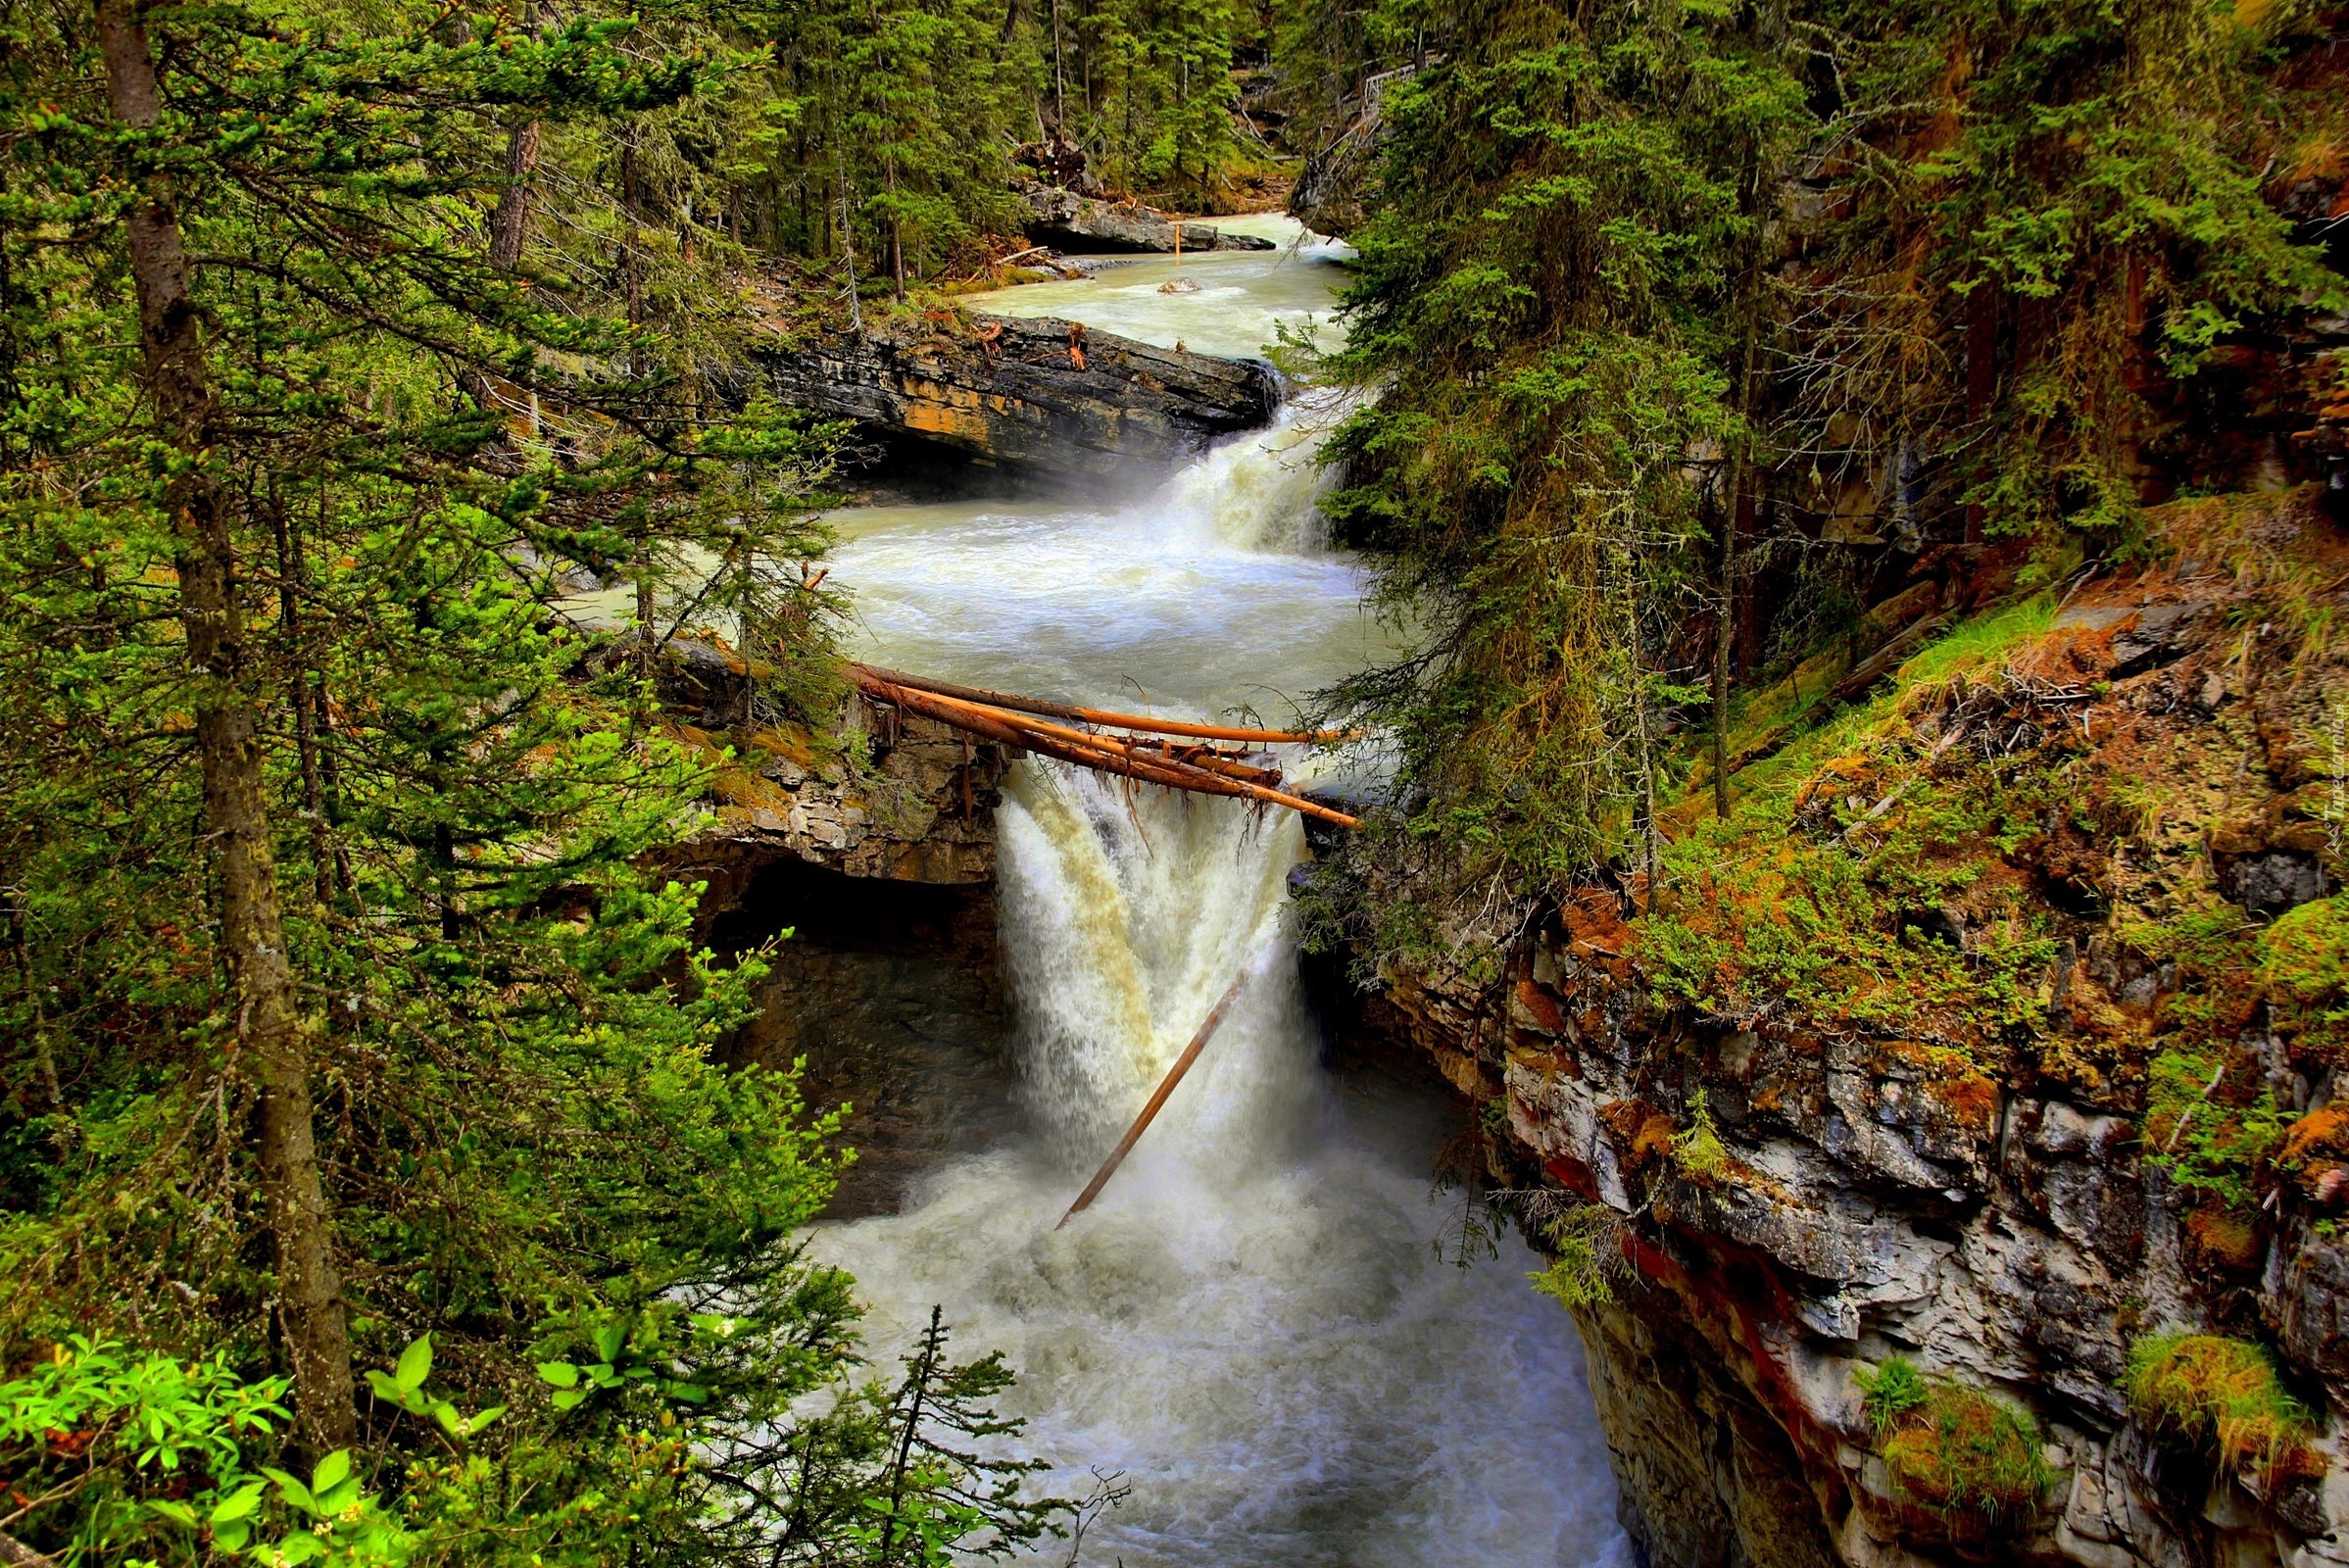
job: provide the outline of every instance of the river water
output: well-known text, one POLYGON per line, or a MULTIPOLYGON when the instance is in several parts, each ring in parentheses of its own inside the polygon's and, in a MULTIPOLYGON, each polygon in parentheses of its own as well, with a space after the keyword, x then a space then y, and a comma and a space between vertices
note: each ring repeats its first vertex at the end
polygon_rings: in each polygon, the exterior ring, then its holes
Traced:
MULTIPOLYGON (((1133 1494, 1087 1536, 1084 1560, 1132 1568, 1475 1564, 1617 1568, 1630 1556, 1613 1517, 1613 1484, 1569 1319, 1524 1282, 1539 1261, 1518 1243, 1463 1268, 1436 1255, 1446 1206, 1430 1189, 1431 1154, 1446 1113, 1417 1095, 1326 1069, 1298 975, 1286 879, 1306 852, 1297 820, 1030 760, 1014 769, 999 816, 1001 936, 1011 995, 1020 1107, 967 1152, 915 1176, 898 1211, 822 1227, 814 1250, 853 1271, 870 1301, 873 1348, 885 1354, 942 1303, 963 1352, 1002 1348, 1021 1379, 1006 1407, 1030 1420, 1025 1446, 1057 1467, 1046 1484, 1083 1493, 1095 1469, 1122 1473, 1133 1494), (1217 998, 1244 971, 1250 978, 1198 1065, 1096 1206, 1055 1232, 1061 1212, 1217 998)), ((1362 573, 1319 539, 1311 451, 1335 410, 1292 406, 1274 430, 1240 439, 1117 503, 994 503, 864 510, 845 514, 833 570, 855 596, 865 657, 933 675, 1165 714, 1294 716, 1296 700, 1381 651, 1385 634, 1359 611, 1362 573)), ((972 301, 1216 352, 1252 352, 1277 320, 1326 313, 1337 269, 1330 251, 1187 256, 1197 292, 1158 293, 1177 268, 1163 260, 972 301)))

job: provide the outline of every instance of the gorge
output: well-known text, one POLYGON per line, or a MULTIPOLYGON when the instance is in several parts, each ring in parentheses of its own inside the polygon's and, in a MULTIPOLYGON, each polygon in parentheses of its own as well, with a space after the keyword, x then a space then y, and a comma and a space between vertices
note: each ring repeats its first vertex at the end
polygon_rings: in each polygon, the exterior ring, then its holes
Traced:
POLYGON ((216 8, 102 0, 0 10, 0 1564, 20 1568, 954 1568, 977 1562, 1579 1568, 2349 1568, 2349 11, 2335 0, 287 0, 216 8))

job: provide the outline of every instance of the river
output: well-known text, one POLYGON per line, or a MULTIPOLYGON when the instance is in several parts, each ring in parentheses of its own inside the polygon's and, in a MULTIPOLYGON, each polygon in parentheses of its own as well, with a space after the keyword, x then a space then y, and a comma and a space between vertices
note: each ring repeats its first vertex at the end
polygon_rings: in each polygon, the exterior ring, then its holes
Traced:
MULTIPOLYGON (((1430 1190, 1431 1152, 1455 1112, 1381 1079, 1328 1070, 1298 977, 1287 874, 1306 854, 1297 820, 1219 799, 1177 797, 1033 760, 1014 768, 999 816, 1000 932, 1013 1010, 1018 1107, 911 1180, 896 1211, 823 1225, 814 1251, 852 1270, 872 1304, 869 1333, 884 1354, 941 1302, 964 1353, 1003 1349, 1022 1380, 1008 1402, 1061 1492, 1087 1491, 1093 1469, 1122 1472, 1133 1493, 1086 1538, 1085 1561, 1132 1568, 1478 1564, 1615 1568, 1631 1559, 1613 1516, 1614 1486, 1569 1318, 1524 1282, 1539 1261, 1518 1242, 1463 1268, 1436 1255, 1446 1204, 1430 1190), (1252 977, 1197 1068, 1097 1205, 1057 1232, 1060 1213, 1217 997, 1245 967, 1252 977)), ((1320 539, 1311 452, 1336 410, 1292 405, 1273 430, 1239 439, 1118 502, 1004 502, 868 509, 843 514, 833 571, 856 599, 858 651, 877 662, 954 679, 1166 714, 1294 716, 1296 700, 1380 652, 1386 635, 1360 609, 1362 571, 1320 539)), ((1252 353, 1278 321, 1326 316, 1338 270, 1332 251, 1305 249, 1160 259, 970 301, 977 308, 1075 317, 1106 330, 1210 352, 1252 353), (1159 293, 1178 274, 1198 290, 1159 293)))

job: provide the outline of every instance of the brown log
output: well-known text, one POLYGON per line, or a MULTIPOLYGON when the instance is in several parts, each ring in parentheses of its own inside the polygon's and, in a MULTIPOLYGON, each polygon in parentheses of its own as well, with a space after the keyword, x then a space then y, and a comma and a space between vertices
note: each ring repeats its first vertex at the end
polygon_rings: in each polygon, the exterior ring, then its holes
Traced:
POLYGON ((1099 710, 936 680, 879 667, 855 663, 851 669, 865 671, 889 683, 995 707, 1069 720, 1159 734, 1240 742, 1313 744, 1337 743, 1353 738, 1360 732, 1328 730, 1305 732, 1220 726, 1099 710))
POLYGON ((983 711, 1019 729, 1046 735, 1075 745, 1109 751, 1145 761, 1201 768, 1241 780, 1269 787, 1277 786, 1282 778, 1277 770, 1255 767, 1219 755, 1206 748, 1189 748, 1195 755, 1178 757, 1169 743, 1139 741, 1067 728, 993 705, 930 693, 940 701, 961 708, 983 711))
POLYGON ((1154 757, 1105 738, 1043 723, 1018 713, 918 688, 903 686, 863 666, 851 666, 852 677, 862 691, 878 699, 1000 742, 1091 767, 1176 789, 1243 798, 1277 805, 1346 827, 1359 827, 1359 819, 1310 800, 1165 757, 1154 757))
POLYGON ((861 687, 870 697, 1005 745, 1101 770, 1114 772, 1170 788, 1247 798, 1248 788, 1212 774, 1189 773, 1176 764, 1133 758, 1089 745, 1074 744, 1009 722, 1015 716, 951 701, 934 694, 878 683, 861 687))
POLYGON ((1073 1216, 1090 1205, 1123 1162, 1199 1054, 1254 972, 1252 964, 1243 970, 1221 996, 1114 1149, 1054 1228, 1063 1228, 1073 1216))

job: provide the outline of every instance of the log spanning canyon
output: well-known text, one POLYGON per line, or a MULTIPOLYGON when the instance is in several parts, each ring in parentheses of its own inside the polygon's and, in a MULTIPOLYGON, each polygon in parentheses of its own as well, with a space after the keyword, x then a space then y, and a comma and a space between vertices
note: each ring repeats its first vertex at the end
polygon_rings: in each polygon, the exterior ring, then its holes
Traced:
POLYGON ((848 667, 853 684, 869 698, 1021 751, 1176 790, 1238 798, 1285 808, 1347 828, 1359 827, 1359 819, 1326 805, 1277 788, 1283 776, 1261 748, 1278 745, 1330 745, 1351 738, 1348 731, 1302 732, 1221 726, 1091 710, 976 688, 853 663, 848 667), (1247 752, 1217 747, 1214 742, 1247 742, 1259 749, 1247 752), (1088 728, 1048 721, 1056 718, 1088 728))

